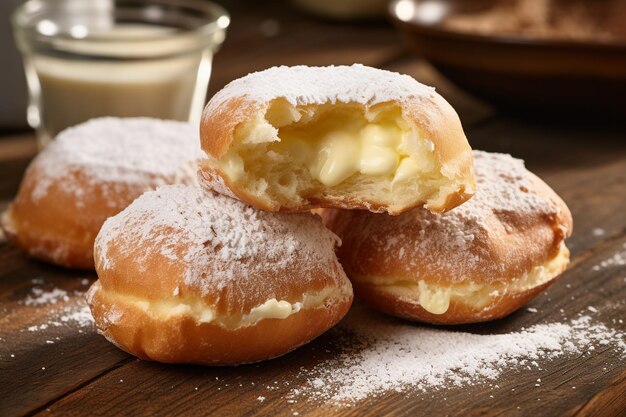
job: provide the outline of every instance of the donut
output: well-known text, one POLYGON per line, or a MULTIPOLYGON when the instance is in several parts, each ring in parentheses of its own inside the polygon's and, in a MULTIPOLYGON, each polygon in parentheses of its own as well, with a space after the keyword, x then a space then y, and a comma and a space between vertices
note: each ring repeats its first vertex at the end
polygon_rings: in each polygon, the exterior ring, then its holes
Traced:
POLYGON ((325 228, 319 218, 311 214, 295 213, 271 213, 255 209, 239 201, 196 186, 172 185, 145 193, 119 214, 106 221, 97 237, 94 250, 98 279, 89 290, 87 300, 100 333, 121 349, 140 358, 169 363, 186 363, 212 365, 229 365, 253 362, 280 356, 317 337, 335 324, 347 313, 353 298, 352 287, 335 255, 335 247, 339 242, 338 237, 325 228))
POLYGON ((569 209, 556 193, 540 179, 525 169, 524 162, 509 155, 474 151, 477 191, 473 198, 462 205, 444 214, 434 214, 419 208, 396 217, 360 211, 324 210, 322 216, 328 227, 339 235, 343 242, 338 254, 341 262, 354 287, 357 297, 379 310, 398 317, 434 324, 459 324, 493 320, 507 315, 518 309, 546 288, 569 264, 569 252, 564 241, 572 232, 572 219, 569 209))
POLYGON ((98 118, 63 131, 34 159, 27 169, 16 197, 0 220, 8 239, 32 257, 68 268, 93 269, 93 242, 103 222, 109 217, 118 213, 145 191, 154 189, 159 185, 177 183, 197 183, 197 160, 202 157, 197 129, 186 123, 144 118, 98 118))
POLYGON ((472 166, 472 154, 456 111, 433 89, 421 84, 409 76, 360 65, 321 67, 276 67, 248 75, 229 84, 216 94, 205 107, 201 123, 201 145, 208 157, 200 163, 201 183, 206 187, 239 199, 255 207, 270 211, 307 211, 317 206, 385 212, 395 215, 421 205, 434 212, 443 212, 460 204, 472 195, 475 187, 472 166))

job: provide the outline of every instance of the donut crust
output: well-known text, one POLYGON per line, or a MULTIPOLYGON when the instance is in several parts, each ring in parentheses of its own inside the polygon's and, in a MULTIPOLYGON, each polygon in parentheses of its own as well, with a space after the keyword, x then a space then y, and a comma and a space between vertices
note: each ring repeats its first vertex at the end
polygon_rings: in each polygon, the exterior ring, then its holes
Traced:
MULTIPOLYGON (((309 85, 299 88, 292 85, 282 95, 277 87, 258 95, 250 94, 256 89, 262 90, 269 84, 278 83, 281 73, 294 74, 307 73, 299 85, 315 82, 308 76, 315 71, 325 71, 322 80, 338 75, 355 74, 353 78, 358 78, 359 71, 384 77, 385 85, 398 80, 406 84, 406 76, 356 65, 349 67, 332 67, 310 68, 306 67, 274 68, 247 76, 226 86, 206 105, 201 124, 201 146, 208 156, 199 169, 202 183, 208 188, 241 200, 255 207, 270 211, 302 212, 319 207, 368 210, 374 212, 385 212, 396 215, 415 207, 424 205, 433 212, 444 212, 462 203, 473 195, 475 187, 472 168, 472 154, 456 112, 439 94, 411 79, 410 91, 399 90, 398 97, 392 98, 382 94, 382 86, 370 85, 352 99, 347 93, 353 85, 322 86, 317 90, 309 85), (435 189, 422 193, 417 186, 404 190, 384 196, 376 194, 380 186, 363 187, 359 175, 355 174, 343 187, 324 186, 313 180, 297 179, 314 191, 300 191, 288 196, 280 191, 269 175, 253 179, 265 181, 268 187, 277 197, 253 190, 247 179, 236 178, 228 172, 224 164, 225 157, 239 145, 236 138, 239 126, 258 117, 263 118, 276 102, 288 103, 293 106, 351 105, 359 107, 365 112, 381 106, 398 109, 406 123, 432 144, 432 160, 437 166, 436 173, 442 178, 435 189)), ((372 178, 371 183, 382 183, 382 178, 372 178)), ((267 142, 281 140, 267 137, 267 142)))
POLYGON ((329 209, 318 212, 327 226, 341 237, 343 244, 338 250, 340 260, 353 284, 356 295, 374 307, 392 315, 433 324, 457 324, 479 322, 503 317, 518 309, 546 288, 567 266, 570 254, 563 241, 572 233, 572 219, 569 209, 553 190, 537 177, 523 168, 515 168, 516 160, 495 154, 476 152, 478 189, 473 199, 448 213, 437 216, 418 208, 397 217, 360 212, 329 209), (424 309, 420 301, 420 292, 436 297, 442 292, 449 294, 449 304, 444 312, 424 309), (485 198, 481 194, 482 181, 502 182, 498 175, 506 175, 511 184, 493 190, 498 192, 485 198), (501 193, 505 199, 516 193, 523 193, 528 199, 515 203, 531 205, 522 209, 492 201, 501 193), (509 173, 506 167, 499 171, 482 161, 491 156, 513 166, 509 173))
POLYGON ((145 191, 155 188, 161 181, 155 176, 152 183, 140 184, 89 184, 83 172, 76 170, 67 174, 64 178, 53 181, 47 194, 39 198, 33 198, 34 189, 41 178, 36 160, 26 172, 16 197, 2 216, 0 223, 9 240, 24 252, 37 259, 64 267, 76 269, 94 269, 93 250, 93 243, 100 227, 108 217, 115 215, 145 191), (76 194, 66 191, 68 185, 87 191, 78 199, 76 194))
MULTIPOLYGON (((89 289, 88 302, 100 333, 123 350, 140 358, 171 363, 189 363, 209 365, 229 365, 254 362, 280 356, 310 341, 334 325, 348 312, 353 298, 352 287, 334 253, 338 238, 324 227, 314 215, 274 215, 253 209, 236 200, 194 187, 173 186, 146 193, 118 215, 108 220, 97 238, 94 252, 99 280, 89 289), (193 241, 191 234, 208 227, 206 236, 212 237, 228 231, 228 227, 222 228, 205 223, 192 230, 180 225, 180 219, 198 214, 208 206, 222 219, 244 212, 261 223, 270 224, 251 233, 244 228, 233 235, 244 240, 251 253, 235 258, 220 251, 231 242, 229 237, 215 245, 209 240, 193 241), (260 316, 246 321, 257 309, 272 300, 290 303, 292 310, 287 317, 260 316), (144 218, 158 216, 157 212, 171 210, 172 224, 166 223, 150 227, 139 242, 134 235, 144 229, 144 218), (265 251, 268 245, 278 245, 276 256, 284 260, 280 238, 297 248, 290 259, 283 263, 271 261, 265 251), (155 204, 148 211, 137 206, 150 198, 155 204), (173 246, 167 252, 162 248, 169 243, 173 246), (294 229, 305 230, 302 235, 296 235, 294 229), (308 245, 314 239, 315 251, 308 245), (203 201, 205 205, 198 206, 196 201, 203 201)), ((245 220, 236 217, 237 223, 245 220)))
MULTIPOLYGON (((402 297, 392 294, 377 286, 362 281, 357 278, 353 280, 354 293, 357 297, 376 309, 390 315, 410 320, 439 325, 450 325, 467 324, 495 320, 505 317, 518 310, 537 296, 561 276, 556 274, 548 281, 530 288, 517 291, 509 291, 499 294, 491 299, 489 303, 478 307, 458 298, 451 298, 447 311, 443 314, 433 314, 422 307, 419 302, 419 294, 409 292, 402 297)), ((568 265, 566 261, 559 270, 558 274, 564 271, 568 265)))
POLYGON ((119 348, 141 359, 169 363, 181 363, 203 365, 234 365, 256 362, 281 356, 309 342, 336 324, 337 318, 345 316, 352 303, 352 298, 346 298, 328 305, 301 311, 284 319, 265 319, 252 326, 246 326, 235 330, 208 323, 198 323, 193 317, 179 316, 164 320, 155 318, 135 306, 108 296, 95 285, 90 292, 89 304, 100 333, 119 348), (106 319, 112 305, 123 312, 119 320, 112 324, 106 319))
POLYGON ((64 131, 33 160, 26 171, 14 200, 0 218, 0 226, 5 232, 9 241, 34 258, 64 267, 78 269, 94 269, 93 246, 96 235, 106 219, 118 213, 144 192, 155 189, 159 185, 175 183, 196 184, 197 160, 202 154, 195 141, 197 137, 186 123, 145 118, 101 118, 92 120, 64 131), (117 149, 106 151, 105 146, 126 146, 121 151, 132 159, 149 157, 140 146, 142 141, 151 141, 149 153, 166 159, 171 165, 152 170, 145 166, 135 166, 127 160, 119 161, 113 157, 107 159, 108 166, 98 166, 102 162, 93 157, 101 150, 115 154, 117 149), (108 171, 117 173, 110 178, 101 178, 96 174, 108 171), (158 147, 170 139, 176 142, 164 150, 158 147), (158 139, 151 136, 148 128, 160 130, 154 134, 163 136, 158 139), (175 156, 170 154, 174 147, 179 148, 175 156), (121 132, 126 133, 129 139, 121 138, 121 132), (108 135, 101 134, 103 128, 108 135))

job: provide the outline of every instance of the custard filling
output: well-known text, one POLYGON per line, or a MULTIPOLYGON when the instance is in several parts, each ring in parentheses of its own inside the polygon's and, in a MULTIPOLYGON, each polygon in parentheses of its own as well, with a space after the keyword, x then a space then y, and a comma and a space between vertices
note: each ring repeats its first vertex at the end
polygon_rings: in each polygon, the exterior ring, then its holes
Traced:
POLYGON ((413 124, 406 121, 399 106, 387 103, 368 107, 355 103, 329 103, 320 105, 294 106, 284 99, 273 100, 267 110, 236 127, 234 144, 216 164, 234 181, 243 182, 255 193, 267 195, 274 200, 283 203, 287 200, 304 196, 318 195, 321 191, 374 180, 383 182, 381 191, 390 193, 399 186, 416 184, 417 177, 421 179, 420 185, 426 195, 435 195, 441 187, 444 178, 436 161, 433 142, 423 137, 413 124))
POLYGON ((481 309, 493 304, 495 300, 509 293, 516 293, 528 290, 546 283, 564 270, 569 262, 569 249, 562 243, 558 254, 543 265, 536 266, 526 273, 512 281, 506 280, 499 280, 486 284, 481 284, 470 282, 462 283, 446 286, 428 283, 422 280, 415 282, 401 280, 393 282, 385 282, 381 279, 369 280, 358 280, 372 286, 379 290, 395 295, 406 302, 417 303, 429 313, 440 315, 447 312, 451 301, 460 302, 476 309, 481 309))
POLYGON ((130 305, 141 310, 156 320, 166 320, 183 316, 193 318, 198 324, 211 323, 231 330, 255 324, 262 320, 269 319, 285 319, 305 309, 313 309, 330 305, 351 295, 350 287, 328 287, 318 292, 305 293, 299 301, 293 302, 272 298, 259 305, 252 308, 248 313, 224 315, 218 313, 213 307, 209 306, 200 299, 193 297, 172 297, 168 299, 148 300, 134 296, 106 290, 97 282, 99 292, 113 305, 130 305))

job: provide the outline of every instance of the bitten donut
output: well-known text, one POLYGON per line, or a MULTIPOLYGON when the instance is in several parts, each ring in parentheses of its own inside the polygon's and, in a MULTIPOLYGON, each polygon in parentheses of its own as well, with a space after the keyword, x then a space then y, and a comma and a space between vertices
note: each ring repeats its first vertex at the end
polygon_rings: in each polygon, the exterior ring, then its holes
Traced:
POLYGON ((485 321, 502 317, 518 309, 550 284, 569 264, 569 252, 563 240, 572 232, 572 219, 568 207, 543 181, 525 169, 523 162, 508 155, 475 151, 474 155, 477 189, 475 196, 464 204, 442 215, 436 215, 422 209, 416 209, 397 217, 354 211, 325 210, 322 214, 327 225, 341 237, 343 243, 339 251, 339 258, 354 286, 356 295, 376 308, 395 316, 436 324, 455 324, 485 321))
POLYGON ((1 225, 10 240, 33 257, 66 267, 93 269, 93 242, 102 224, 108 217, 118 213, 146 190, 154 189, 160 184, 185 183, 197 183, 197 160, 202 156, 197 129, 186 123, 144 118, 102 118, 92 120, 62 132, 35 158, 26 171, 16 198, 1 218, 1 225))
POLYGON ((107 220, 96 239, 95 250, 96 269, 99 279, 89 290, 88 302, 99 330, 109 341, 139 358, 171 363, 222 365, 253 362, 282 355, 315 338, 334 325, 347 313, 353 298, 352 287, 334 253, 339 238, 324 227, 319 218, 310 214, 274 214, 254 209, 237 200, 192 186, 165 186, 144 194, 118 215, 107 220))
POLYGON ((201 164, 202 182, 208 187, 269 211, 304 211, 317 207, 330 207, 387 212, 394 215, 424 204, 430 211, 443 212, 456 206, 472 196, 475 187, 472 169, 472 154, 456 112, 434 89, 420 84, 409 76, 359 65, 322 67, 276 67, 249 75, 232 82, 214 96, 205 108, 201 125, 201 144, 208 157, 201 164))

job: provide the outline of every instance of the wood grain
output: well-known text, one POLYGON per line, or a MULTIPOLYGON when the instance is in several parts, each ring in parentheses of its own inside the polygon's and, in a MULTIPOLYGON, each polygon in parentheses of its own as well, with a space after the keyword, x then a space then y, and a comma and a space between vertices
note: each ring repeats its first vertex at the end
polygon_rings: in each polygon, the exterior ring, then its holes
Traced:
MULTIPOLYGON (((230 368, 212 368, 171 366, 135 360, 110 372, 48 407, 43 415, 80 415, 86 409, 98 409, 105 415, 187 415, 195 413, 209 415, 220 412, 226 415, 294 415, 312 415, 378 416, 391 411, 397 416, 454 414, 461 410, 473 410, 469 415, 560 415, 569 411, 574 403, 581 410, 593 403, 598 395, 614 410, 624 409, 623 384, 624 363, 621 356, 608 348, 599 349, 592 354, 541 362, 542 369, 530 371, 517 369, 506 370, 496 383, 430 392, 391 393, 365 401, 352 408, 333 408, 318 400, 313 401, 300 398, 294 404, 286 402, 292 387, 302 387, 304 381, 298 371, 303 367, 309 369, 339 350, 332 331, 313 343, 282 358, 262 364, 230 368), (534 386, 539 376, 542 382, 540 387, 534 386), (263 402, 258 401, 259 396, 266 397, 263 402)), ((481 333, 502 333, 543 322, 562 322, 591 305, 599 310, 594 319, 604 322, 621 331, 626 331, 626 325, 612 322, 615 317, 622 317, 626 288, 622 280, 623 270, 612 267, 593 272, 593 266, 598 264, 610 254, 623 249, 626 239, 626 235, 599 244, 582 257, 553 287, 530 305, 538 310, 536 314, 523 310, 499 322, 462 327, 463 330, 481 333)))
POLYGON ((91 272, 70 272, 27 259, 7 244, 1 244, 0 252, 0 415, 21 415, 39 407, 88 381, 128 357, 124 352, 110 348, 110 344, 97 335, 93 326, 82 327, 73 322, 63 322, 61 317, 67 315, 60 311, 77 303, 95 277, 91 272), (40 288, 47 292, 55 288, 67 291, 69 299, 66 303, 61 300, 54 304, 27 304, 28 296, 35 298, 32 288, 40 288), (49 325, 44 329, 32 329, 42 324, 49 325))
POLYGON ((601 416, 610 414, 615 415, 620 415, 626 408, 626 372, 622 372, 607 389, 595 395, 587 402, 569 413, 570 415, 580 417, 590 417, 601 416))
POLYGON ((24 134, 0 137, 0 200, 11 198, 16 192, 25 169, 30 161, 35 155, 37 151, 37 147, 35 135, 31 133, 22 133, 24 134))

